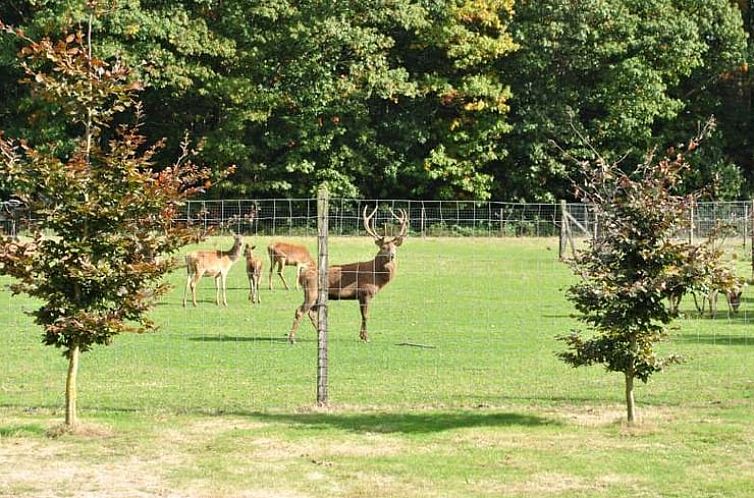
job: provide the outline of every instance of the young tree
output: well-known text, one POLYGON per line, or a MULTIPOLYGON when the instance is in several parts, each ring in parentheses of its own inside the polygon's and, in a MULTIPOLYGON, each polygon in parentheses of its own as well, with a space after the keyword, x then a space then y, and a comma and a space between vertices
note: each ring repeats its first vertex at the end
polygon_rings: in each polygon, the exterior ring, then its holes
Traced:
MULTIPOLYGON (((625 380, 625 393, 628 422, 635 422, 634 383, 636 379, 647 382, 650 376, 680 358, 674 355, 659 359, 654 346, 668 336, 667 325, 675 314, 666 306, 666 300, 703 284, 699 280, 709 273, 708 268, 694 268, 701 265, 719 265, 719 257, 697 258, 699 249, 677 239, 679 232, 688 227, 688 211, 699 195, 679 195, 675 192, 688 169, 684 154, 678 152, 658 161, 651 155, 630 175, 623 172, 617 165, 600 159, 595 165, 586 167, 586 182, 577 192, 582 201, 592 205, 599 221, 600 233, 570 264, 580 280, 568 289, 568 297, 575 305, 581 321, 593 332, 586 337, 579 329, 562 338, 569 350, 558 354, 560 358, 575 367, 601 363, 610 371, 623 373, 625 380)), ((701 136, 690 142, 688 149, 694 150, 701 136)))
POLYGON ((150 331, 156 327, 145 314, 167 289, 161 277, 174 266, 172 258, 164 257, 189 242, 193 230, 174 223, 181 204, 187 197, 209 186, 209 172, 194 165, 186 142, 179 160, 158 172, 153 167, 152 159, 163 143, 148 145, 139 131, 142 115, 134 94, 141 86, 129 79, 129 70, 116 60, 107 62, 92 55, 91 23, 96 5, 91 1, 88 34, 80 31, 58 40, 31 41, 22 31, 0 23, 2 30, 23 40, 25 45, 19 54, 26 74, 25 82, 32 85, 34 94, 68 117, 70 129, 78 135, 74 152, 63 160, 49 152, 35 149, 22 140, 16 141, 0 136, 0 181, 2 188, 24 201, 31 220, 32 241, 23 242, 9 238, 0 241, 0 273, 16 277, 11 290, 41 299, 42 305, 31 314, 44 330, 43 343, 61 348, 69 363, 66 385, 66 426, 77 424, 76 379, 80 354, 99 344, 109 344, 117 333, 150 331), (114 118, 124 121, 128 110, 134 111, 135 124, 113 125, 114 118))

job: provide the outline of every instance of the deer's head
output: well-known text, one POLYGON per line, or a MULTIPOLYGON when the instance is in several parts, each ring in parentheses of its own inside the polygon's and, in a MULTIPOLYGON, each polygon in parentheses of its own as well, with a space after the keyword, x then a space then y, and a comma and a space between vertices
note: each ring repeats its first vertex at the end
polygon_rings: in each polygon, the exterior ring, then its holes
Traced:
POLYGON ((398 209, 400 216, 395 214, 390 208, 391 215, 400 223, 400 231, 398 235, 394 237, 388 237, 386 229, 384 235, 378 235, 375 224, 375 216, 377 209, 376 205, 374 209, 368 216, 366 205, 363 212, 363 217, 364 227, 368 234, 372 236, 379 249, 378 258, 385 258, 392 262, 396 258, 397 249, 402 243, 407 234, 408 226, 408 216, 405 210, 398 209))

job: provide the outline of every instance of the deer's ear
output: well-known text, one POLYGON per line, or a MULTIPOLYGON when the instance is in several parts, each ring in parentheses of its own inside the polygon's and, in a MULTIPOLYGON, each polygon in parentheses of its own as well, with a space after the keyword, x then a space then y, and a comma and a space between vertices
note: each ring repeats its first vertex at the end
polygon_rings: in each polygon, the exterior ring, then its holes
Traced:
POLYGON ((401 246, 403 242, 404 238, 402 237, 396 237, 393 242, 395 246, 401 246))
POLYGON ((256 247, 256 245, 252 245, 251 248, 251 250, 254 250, 256 247))
POLYGON ((375 238, 374 241, 376 246, 380 247, 382 246, 384 242, 384 238, 375 238))

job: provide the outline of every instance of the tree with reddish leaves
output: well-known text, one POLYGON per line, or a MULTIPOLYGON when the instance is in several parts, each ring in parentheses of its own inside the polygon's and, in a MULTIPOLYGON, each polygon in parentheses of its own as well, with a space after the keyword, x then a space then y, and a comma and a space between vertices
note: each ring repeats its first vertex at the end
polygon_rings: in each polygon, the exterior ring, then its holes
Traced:
POLYGON ((29 146, 23 139, 13 140, 0 134, 0 181, 2 189, 24 202, 30 222, 30 237, 21 240, 9 237, 0 241, 0 273, 14 277, 11 289, 42 300, 41 306, 30 314, 43 329, 43 343, 60 348, 69 363, 66 385, 66 427, 77 425, 76 380, 80 355, 98 344, 108 345, 118 333, 130 332, 142 333, 156 328, 146 314, 168 288, 162 277, 176 265, 171 255, 195 236, 193 230, 175 222, 184 200, 210 186, 210 172, 191 163, 193 152, 186 141, 182 146, 182 154, 174 163, 157 171, 153 158, 164 143, 148 144, 139 129, 144 119, 136 95, 141 86, 130 78, 129 69, 117 60, 105 61, 92 54, 91 25, 97 2, 89 2, 89 32, 77 31, 55 41, 47 38, 37 41, 28 38, 23 31, 1 24, 2 31, 23 40, 24 45, 19 54, 26 75, 24 82, 30 85, 36 98, 47 100, 50 111, 64 112, 76 137, 76 148, 65 157, 29 146))
POLYGON ((587 326, 588 331, 576 330, 561 338, 568 348, 557 356, 574 367, 601 364, 609 371, 622 373, 625 378, 625 397, 629 424, 635 421, 634 383, 637 379, 644 382, 668 365, 681 360, 676 354, 661 358, 656 353, 656 345, 668 336, 667 326, 676 314, 667 301, 707 285, 708 275, 720 273, 722 252, 714 250, 715 238, 710 238, 697 248, 677 237, 689 227, 689 210, 701 193, 682 195, 677 192, 689 168, 685 155, 698 147, 699 141, 711 128, 711 122, 697 138, 691 140, 684 151, 668 151, 668 156, 658 160, 652 153, 631 173, 626 173, 618 164, 599 159, 593 164, 583 163, 586 181, 577 189, 578 198, 592 206, 599 221, 600 232, 583 251, 578 252, 571 265, 579 280, 568 289, 568 298, 575 304, 579 320, 587 326))

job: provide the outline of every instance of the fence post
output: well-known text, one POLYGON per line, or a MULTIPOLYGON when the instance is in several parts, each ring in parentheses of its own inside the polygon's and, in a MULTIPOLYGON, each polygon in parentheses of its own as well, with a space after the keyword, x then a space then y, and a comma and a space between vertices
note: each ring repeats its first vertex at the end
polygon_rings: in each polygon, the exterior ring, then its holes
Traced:
POLYGON ((560 200, 560 223, 559 246, 559 259, 564 261, 567 244, 567 219, 566 215, 567 207, 565 200, 560 200))
POLYGON ((752 202, 752 208, 750 213, 752 226, 750 231, 751 235, 751 243, 752 275, 752 279, 754 279, 754 199, 750 202, 752 202))
POLYGON ((744 215, 743 220, 744 218, 743 229, 743 247, 745 250, 746 246, 748 237, 748 225, 749 215, 748 210, 749 206, 748 203, 744 203, 744 215))
POLYGON ((319 188, 317 201, 318 223, 318 296, 317 300, 318 320, 318 350, 317 373, 317 404, 321 406, 328 404, 328 329, 327 312, 328 290, 328 230, 329 208, 329 195, 327 187, 323 185, 319 188))
POLYGON ((695 243, 695 205, 691 203, 690 212, 690 223, 689 242, 692 247, 695 243))
POLYGON ((425 233, 425 224, 426 212, 425 210, 424 201, 422 201, 421 214, 420 231, 421 229, 421 237, 424 238, 426 234, 425 233))

